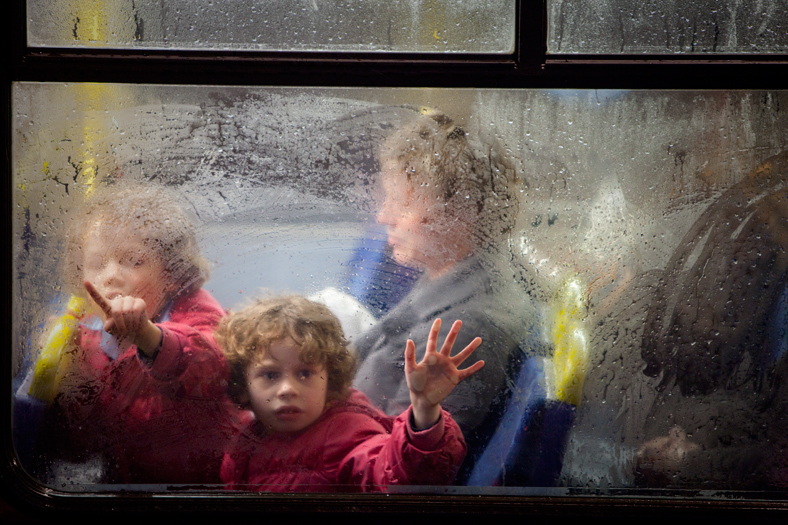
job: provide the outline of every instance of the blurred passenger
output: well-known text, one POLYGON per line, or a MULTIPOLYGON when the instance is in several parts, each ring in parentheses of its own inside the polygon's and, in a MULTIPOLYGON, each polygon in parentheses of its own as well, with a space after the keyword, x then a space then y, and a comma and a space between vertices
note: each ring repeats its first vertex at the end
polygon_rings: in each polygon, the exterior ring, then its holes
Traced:
POLYGON ((53 409, 56 414, 47 435, 46 450, 52 458, 81 463, 100 458, 102 472, 97 481, 119 483, 217 483, 224 446, 233 433, 232 406, 225 393, 229 371, 212 333, 225 313, 218 303, 201 286, 207 278, 207 264, 200 255, 193 225, 171 194, 156 185, 119 184, 99 189, 86 202, 67 230, 64 282, 72 293, 89 299, 88 315, 82 318, 67 355, 61 359, 53 409))
POLYGON ((646 443, 639 452, 638 479, 642 486, 759 489, 788 485, 788 335, 788 186, 788 153, 771 157, 725 193, 701 215, 679 245, 667 267, 646 320, 642 354, 647 365, 643 373, 660 379, 659 392, 644 430, 646 443))
POLYGON ((416 364, 414 343, 408 339, 405 349, 404 366, 411 406, 394 420, 372 406, 363 394, 350 388, 355 368, 355 359, 344 336, 339 320, 323 305, 298 296, 288 296, 257 301, 226 318, 217 332, 217 338, 223 348, 232 372, 230 393, 236 401, 251 408, 256 417, 224 458, 222 477, 228 488, 278 492, 357 491, 383 491, 389 485, 423 484, 436 485, 452 483, 467 450, 460 430, 440 404, 457 384, 483 367, 481 361, 461 371, 457 367, 482 343, 478 338, 454 357, 449 355, 462 323, 456 322, 450 331, 442 348, 437 351, 440 320, 436 320, 429 334, 424 359, 416 364))
POLYGON ((353 384, 388 414, 397 414, 408 408, 409 390, 402 374, 404 361, 401 350, 409 339, 426 340, 435 317, 462 319, 465 329, 457 342, 464 347, 477 335, 486 342, 479 351, 486 364, 482 371, 457 387, 443 403, 459 424, 468 443, 469 455, 458 481, 463 481, 496 428, 510 393, 509 388, 524 356, 519 344, 536 325, 536 312, 528 296, 516 282, 506 255, 518 208, 514 196, 516 178, 514 172, 491 147, 486 151, 472 145, 467 134, 446 115, 436 110, 424 108, 414 111, 412 118, 388 137, 380 147, 378 154, 381 171, 382 201, 377 219, 385 227, 393 257, 398 263, 423 270, 423 274, 412 290, 378 324, 354 341, 361 364, 353 384))

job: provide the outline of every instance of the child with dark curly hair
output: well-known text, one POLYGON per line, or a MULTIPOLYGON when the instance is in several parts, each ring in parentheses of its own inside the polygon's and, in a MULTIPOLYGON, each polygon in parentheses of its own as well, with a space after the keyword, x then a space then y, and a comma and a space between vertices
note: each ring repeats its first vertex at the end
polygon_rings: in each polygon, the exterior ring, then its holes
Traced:
POLYGON ((478 338, 455 356, 449 355, 461 326, 459 321, 454 323, 440 351, 436 349, 441 320, 436 320, 430 333, 425 358, 416 364, 414 342, 408 341, 405 351, 405 371, 412 404, 405 412, 394 419, 372 406, 364 395, 350 387, 355 371, 355 360, 338 320, 325 306, 298 296, 289 296, 257 301, 224 319, 216 336, 231 367, 230 396, 254 412, 256 418, 239 436, 237 443, 225 456, 221 471, 222 479, 230 489, 279 492, 361 491, 384 491, 389 484, 441 485, 451 483, 465 455, 465 443, 459 428, 439 404, 459 382, 482 368, 481 361, 463 370, 457 368, 482 342, 478 338))

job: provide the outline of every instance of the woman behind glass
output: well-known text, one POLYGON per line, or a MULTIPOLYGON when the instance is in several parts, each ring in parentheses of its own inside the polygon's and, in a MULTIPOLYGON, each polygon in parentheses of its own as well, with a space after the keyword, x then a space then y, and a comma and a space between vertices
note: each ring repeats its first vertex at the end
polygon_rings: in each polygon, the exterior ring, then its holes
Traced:
POLYGON ((483 342, 476 355, 487 363, 483 370, 456 387, 443 404, 460 425, 470 449, 463 469, 466 475, 497 426, 509 395, 509 386, 523 358, 529 356, 532 350, 521 351, 522 340, 529 339, 536 346, 536 337, 527 337, 536 331, 536 310, 520 284, 522 278, 507 262, 508 238, 513 229, 518 207, 512 195, 517 182, 514 172, 492 148, 484 152, 472 145, 467 134, 446 115, 436 110, 422 108, 415 111, 413 117, 385 140, 378 152, 381 171, 382 203, 376 220, 386 227, 387 237, 394 259, 401 264, 422 269, 423 275, 410 293, 375 326, 354 341, 361 364, 354 385, 390 415, 399 413, 409 405, 408 387, 403 378, 402 349, 408 339, 426 340, 433 320, 438 317, 449 323, 459 318, 464 325, 456 345, 461 348, 478 336, 483 342))

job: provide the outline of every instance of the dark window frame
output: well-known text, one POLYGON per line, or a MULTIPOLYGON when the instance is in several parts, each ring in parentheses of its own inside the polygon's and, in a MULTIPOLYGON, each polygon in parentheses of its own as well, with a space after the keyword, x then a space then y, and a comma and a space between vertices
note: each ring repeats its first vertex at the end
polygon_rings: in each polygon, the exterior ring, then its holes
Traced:
MULTIPOLYGON (((10 65, 5 67, 3 87, 4 207, 3 220, 9 250, 3 260, 3 274, 11 276, 11 147, 12 127, 11 86, 15 81, 48 82, 82 82, 290 86, 534 88, 697 89, 773 89, 788 88, 779 78, 788 65, 788 54, 750 55, 567 55, 546 55, 546 0, 517 0, 515 52, 511 55, 386 53, 165 51, 50 48, 28 48, 26 41, 26 12, 23 0, 11 1, 3 25, 10 65)), ((83 497, 49 491, 24 475, 13 456, 10 428, 10 403, 0 403, 0 417, 6 418, 2 436, 0 516, 49 518, 89 514, 103 519, 117 519, 109 513, 115 510, 131 513, 135 520, 165 518, 172 512, 188 514, 187 519, 215 521, 220 513, 236 513, 230 520, 259 518, 276 519, 285 515, 326 512, 349 516, 350 509, 367 515, 361 519, 407 514, 449 514, 475 520, 490 514, 521 519, 581 517, 585 519, 628 520, 648 515, 663 519, 679 516, 691 518, 785 520, 788 502, 736 499, 709 501, 691 498, 686 492, 676 492, 677 499, 653 498, 648 490, 621 490, 619 496, 580 494, 572 497, 368 495, 269 495, 184 493, 162 494, 119 494, 83 497)), ((10 278, 3 281, 2 329, 10 348, 13 301, 10 278)), ((10 393, 10 360, 4 361, 1 388, 10 393)))
POLYGON ((779 68, 788 65, 788 54, 769 54, 581 55, 547 55, 547 0, 518 0, 516 4, 515 49, 511 55, 460 53, 439 54, 429 53, 281 52, 108 49, 94 48, 28 48, 26 41, 26 22, 23 0, 13 0, 8 23, 12 64, 10 70, 11 80, 117 82, 161 84, 268 85, 291 86, 535 88, 694 89, 774 89, 779 68))

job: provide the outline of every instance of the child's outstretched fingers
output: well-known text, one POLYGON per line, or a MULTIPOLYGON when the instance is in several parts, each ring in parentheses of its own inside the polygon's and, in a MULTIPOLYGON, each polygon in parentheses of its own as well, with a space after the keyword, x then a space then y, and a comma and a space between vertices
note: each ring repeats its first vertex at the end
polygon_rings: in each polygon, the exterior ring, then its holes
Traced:
MULTIPOLYGON (((458 334, 462 326, 462 321, 456 320, 452 325, 452 326, 444 341, 444 343, 441 349, 441 354, 442 354, 448 357, 456 340, 458 334)), ((439 318, 435 322, 440 323, 439 318)), ((437 338, 437 332, 436 335, 436 340, 437 338)), ((440 324, 437 326, 440 327, 440 324)))
POLYGON ((409 388, 414 419, 419 428, 426 428, 436 422, 440 414, 440 404, 453 390, 458 383, 484 367, 484 362, 480 361, 463 370, 457 368, 481 345, 481 339, 477 337, 471 343, 455 356, 451 357, 451 350, 462 324, 459 320, 454 323, 439 352, 437 350, 437 342, 441 323, 440 319, 436 319, 429 334, 425 354, 420 363, 415 362, 415 344, 409 340, 406 345, 404 356, 406 380, 409 388))
POLYGON ((442 323, 440 318, 437 318, 433 323, 428 338, 426 350, 427 353, 436 353, 438 337, 442 323))
MULTIPOLYGON (((459 333, 462 327, 462 320, 456 320, 453 324, 445 340, 440 353, 445 356, 449 357, 457 372, 457 382, 461 381, 472 375, 484 366, 484 361, 479 361, 465 369, 459 371, 459 366, 480 346, 482 342, 481 338, 477 337, 459 353, 452 357, 451 351, 459 333)), ((440 319, 437 318, 438 330, 440 326, 440 319)), ((437 340, 437 330, 434 334, 437 340)), ((435 330, 435 322, 432 329, 435 330)))
MULTIPOLYGON (((477 337, 459 353, 451 358, 453 364, 457 367, 461 364, 480 346, 482 342, 481 338, 477 337)), ((461 381, 472 375, 481 369, 485 364, 483 360, 481 360, 466 368, 458 371, 459 381, 461 381)))
POLYGON ((415 360, 415 345, 412 340, 408 340, 406 344, 405 355, 405 368, 406 380, 411 391, 415 390, 417 392, 423 391, 426 380, 426 370, 422 367, 418 367, 415 360))

